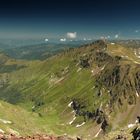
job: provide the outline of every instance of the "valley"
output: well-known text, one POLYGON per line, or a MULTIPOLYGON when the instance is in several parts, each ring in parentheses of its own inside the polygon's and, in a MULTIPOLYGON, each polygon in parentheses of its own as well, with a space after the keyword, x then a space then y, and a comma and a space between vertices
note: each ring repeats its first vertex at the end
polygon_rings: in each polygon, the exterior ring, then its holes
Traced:
MULTIPOLYGON (((140 115, 139 107, 140 103, 140 52, 139 46, 128 42, 129 46, 126 42, 120 41, 114 43, 108 41, 98 40, 91 43, 77 46, 69 47, 65 50, 61 49, 52 54, 42 59, 38 59, 40 56, 40 52, 36 51, 37 53, 33 59, 24 59, 17 57, 14 58, 2 51, 0 54, 0 132, 8 134, 13 132, 17 135, 25 136, 37 134, 45 134, 57 136, 67 136, 75 139, 78 137, 83 140, 112 140, 117 139, 118 135, 122 135, 128 139, 132 139, 131 131, 138 127, 139 129, 139 123, 134 123, 140 115)), ((43 48, 41 54, 47 52, 43 48)), ((32 53, 32 50, 29 54, 29 57, 32 53)))

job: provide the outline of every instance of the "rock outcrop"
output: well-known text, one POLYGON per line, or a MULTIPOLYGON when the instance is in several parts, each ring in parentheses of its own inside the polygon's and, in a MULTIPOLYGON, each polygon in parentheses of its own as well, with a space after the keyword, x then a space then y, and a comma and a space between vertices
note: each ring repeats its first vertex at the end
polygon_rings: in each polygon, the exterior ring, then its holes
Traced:
MULTIPOLYGON (((0 140, 78 140, 76 139, 78 138, 74 139, 70 138, 66 136, 58 136, 58 137, 47 135, 43 135, 37 134, 37 135, 22 137, 24 136, 17 136, 13 134, 5 135, 7 134, 0 133, 0 140)), ((81 139, 77 139, 79 140, 81 140, 81 139)))

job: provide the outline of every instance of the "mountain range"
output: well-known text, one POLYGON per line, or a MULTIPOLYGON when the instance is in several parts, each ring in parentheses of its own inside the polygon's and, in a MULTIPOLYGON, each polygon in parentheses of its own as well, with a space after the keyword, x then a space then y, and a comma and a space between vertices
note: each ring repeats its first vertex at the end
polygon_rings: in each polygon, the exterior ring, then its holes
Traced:
POLYGON ((0 56, 0 132, 8 134, 13 133, 17 135, 25 136, 37 134, 46 134, 58 136, 67 136, 75 139, 90 140, 95 139, 99 140, 106 139, 104 140, 127 139, 135 139, 133 133, 139 130, 139 120, 140 112, 139 108, 140 104, 140 46, 139 41, 107 41, 99 40, 82 45, 66 45, 66 50, 62 44, 55 46, 40 44, 42 45, 34 45, 23 47, 9 49, 2 49, 0 56))

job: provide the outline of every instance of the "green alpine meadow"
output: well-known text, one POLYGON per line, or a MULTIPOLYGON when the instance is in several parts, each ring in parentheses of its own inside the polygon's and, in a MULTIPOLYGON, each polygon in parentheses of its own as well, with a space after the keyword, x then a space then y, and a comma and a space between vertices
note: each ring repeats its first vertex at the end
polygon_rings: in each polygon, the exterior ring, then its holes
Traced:
POLYGON ((110 42, 108 41, 98 40, 76 47, 68 48, 60 51, 52 56, 44 58, 43 60, 18 59, 11 57, 2 50, 0 54, 0 130, 6 134, 13 133, 16 135, 25 136, 37 134, 46 134, 58 136, 67 136, 73 139, 92 140, 97 139, 113 140, 119 136, 125 138, 132 139, 134 134, 130 132, 135 129, 139 129, 140 113, 139 109, 140 103, 140 63, 139 46, 135 45, 135 41, 127 43, 124 41, 110 42))

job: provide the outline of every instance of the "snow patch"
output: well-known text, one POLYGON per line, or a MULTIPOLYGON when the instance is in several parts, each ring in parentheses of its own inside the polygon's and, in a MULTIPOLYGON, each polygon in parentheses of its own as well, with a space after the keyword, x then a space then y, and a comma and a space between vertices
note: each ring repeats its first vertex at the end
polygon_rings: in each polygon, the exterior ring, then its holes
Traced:
POLYGON ((74 109, 71 113, 75 113, 74 109))
POLYGON ((81 71, 82 68, 78 68, 77 72, 81 71))
POLYGON ((133 63, 140 64, 140 63, 136 61, 132 61, 135 62, 133 63))
POLYGON ((136 92, 136 96, 139 97, 139 95, 137 91, 136 92))
POLYGON ((128 124, 128 128, 131 128, 135 126, 135 124, 128 124))
POLYGON ((115 43, 111 42, 111 45, 115 45, 115 43))
POLYGON ((75 116, 72 120, 72 121, 69 122, 70 125, 73 123, 76 118, 75 116))
POLYGON ((67 133, 64 133, 64 136, 67 136, 67 133))
POLYGON ((102 131, 101 127, 99 131, 98 131, 94 137, 96 137, 94 138, 98 137, 99 133, 102 131))
POLYGON ((94 73, 94 70, 91 70, 92 73, 94 73))
POLYGON ((5 124, 12 124, 12 122, 7 120, 1 119, 0 120, 0 121, 4 123, 5 124))
POLYGON ((72 107, 71 106, 73 102, 72 100, 68 105, 68 107, 72 107))
POLYGON ((80 127, 84 125, 85 123, 84 121, 83 123, 76 125, 76 127, 80 127))
POLYGON ((138 52, 138 55, 136 51, 134 51, 135 56, 138 58, 140 58, 139 54, 138 52))
POLYGON ((101 71, 104 70, 105 66, 105 64, 101 69, 101 71))
POLYGON ((36 108, 34 107, 36 106, 32 106, 32 109, 36 108))
POLYGON ((139 122, 136 118, 135 124, 139 123, 139 122))
POLYGON ((2 134, 6 133, 1 129, 0 128, 0 133, 4 133, 2 134))

